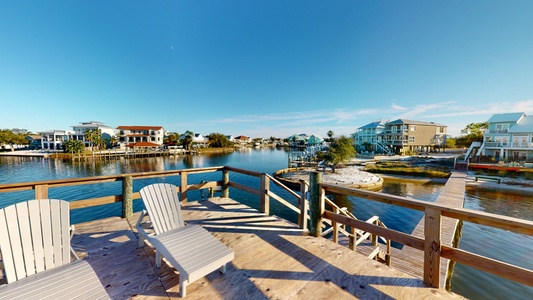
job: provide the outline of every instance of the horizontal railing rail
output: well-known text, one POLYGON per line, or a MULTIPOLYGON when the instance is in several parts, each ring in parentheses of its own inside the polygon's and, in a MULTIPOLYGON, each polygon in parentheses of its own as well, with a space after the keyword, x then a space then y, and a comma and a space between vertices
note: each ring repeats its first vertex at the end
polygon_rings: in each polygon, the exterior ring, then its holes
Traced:
MULTIPOLYGON (((424 282, 435 287, 439 287, 440 274, 439 270, 441 257, 479 269, 526 285, 533 286, 533 270, 527 269, 466 251, 441 244, 440 237, 442 216, 510 231, 517 233, 533 236, 533 222, 516 218, 462 208, 456 208, 410 198, 323 183, 319 183, 319 191, 310 199, 311 223, 315 222, 314 218, 323 218, 380 236, 402 244, 411 247, 424 251, 424 282), (323 209, 317 214, 312 212, 317 210, 313 207, 314 203, 322 201, 326 192, 358 197, 367 200, 375 201, 424 212, 425 216, 425 237, 421 238, 384 227, 358 220, 336 212, 323 209)), ((315 230, 321 231, 319 227, 311 228, 311 234, 316 235, 315 230)), ((319 207, 324 204, 317 203, 319 207)))

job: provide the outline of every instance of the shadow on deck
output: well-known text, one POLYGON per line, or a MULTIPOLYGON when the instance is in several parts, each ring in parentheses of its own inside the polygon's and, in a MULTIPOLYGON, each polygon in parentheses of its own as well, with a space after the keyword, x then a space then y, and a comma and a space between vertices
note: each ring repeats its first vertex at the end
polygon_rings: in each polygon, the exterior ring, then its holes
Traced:
MULTIPOLYGON (((228 266, 226 274, 215 272, 189 285, 186 299, 326 299, 356 298, 369 299, 404 299, 446 297, 461 297, 444 290, 427 287, 421 280, 369 259, 327 239, 308 236, 292 223, 274 216, 268 216, 228 198, 212 198, 206 201, 188 203, 183 206, 184 219, 189 223, 201 224, 223 243, 235 251, 235 258, 228 266)), ((155 268, 153 248, 146 246, 139 248, 134 224, 138 216, 138 212, 130 221, 116 217, 77 225, 72 244, 80 257, 86 259, 95 270, 112 299, 165 299, 178 297, 179 275, 173 268, 164 263, 160 269, 155 268)))

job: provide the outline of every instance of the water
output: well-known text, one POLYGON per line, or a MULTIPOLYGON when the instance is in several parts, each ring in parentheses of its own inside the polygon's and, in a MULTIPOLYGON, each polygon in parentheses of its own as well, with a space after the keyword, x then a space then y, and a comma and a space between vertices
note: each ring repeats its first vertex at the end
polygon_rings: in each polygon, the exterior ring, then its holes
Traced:
MULTIPOLYGON (((231 166, 271 174, 280 169, 287 167, 287 153, 281 150, 269 149, 248 149, 230 154, 215 154, 192 156, 158 157, 111 161, 77 162, 37 158, 5 157, 0 156, 0 184, 7 183, 106 175, 125 173, 157 171, 215 166, 231 166)), ((533 237, 465 222, 459 248, 524 267, 533 270, 533 261, 530 257, 533 250, 533 237)), ((452 291, 472 299, 533 299, 533 288, 457 264, 452 279, 452 291)), ((424 215, 420 212, 376 202, 340 195, 327 195, 340 206, 348 207, 358 218, 365 220, 376 214, 389 227, 409 234, 424 215)), ((533 220, 533 199, 528 196, 499 192, 482 191, 475 189, 467 189, 465 204, 467 208, 531 220, 533 220)), ((121 182, 50 189, 50 198, 73 200, 112 194, 121 194, 121 182)), ((385 181, 383 192, 429 201, 435 201, 443 186, 438 184, 419 184, 411 182, 385 181)), ((82 222, 99 217, 120 215, 120 203, 99 207, 72 211, 72 223, 82 222)), ((12 203, 33 198, 33 191, 0 194, 0 208, 12 203)), ((259 197, 238 190, 230 189, 230 196, 235 199, 255 208, 259 207, 259 197)), ((272 213, 295 222, 296 214, 288 210, 274 200, 270 202, 272 213)), ((134 180, 134 192, 147 184, 162 181, 179 184, 179 176, 162 178, 134 180)), ((259 188, 259 182, 256 178, 231 172, 230 179, 253 187, 259 188)), ((203 180, 221 180, 220 174, 211 174, 207 173, 188 176, 189 183, 198 183, 203 180)), ((283 190, 272 185, 275 193, 293 203, 297 202, 283 190)), ((189 194, 189 199, 200 199, 202 195, 199 190, 189 194)), ((135 201, 134 210, 142 209, 140 201, 135 201)))

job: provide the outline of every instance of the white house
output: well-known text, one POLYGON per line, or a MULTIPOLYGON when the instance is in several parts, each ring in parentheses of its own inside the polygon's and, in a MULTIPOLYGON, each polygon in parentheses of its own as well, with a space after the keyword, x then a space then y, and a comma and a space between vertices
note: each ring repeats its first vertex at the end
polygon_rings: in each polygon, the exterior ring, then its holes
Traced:
POLYGON ((73 138, 74 132, 67 130, 50 130, 46 131, 40 132, 41 138, 41 149, 54 150, 61 150, 62 143, 73 138))
POLYGON ((84 142, 85 146, 89 146, 89 142, 85 138, 85 133, 90 130, 100 130, 103 138, 109 141, 111 137, 115 136, 115 131, 112 127, 108 126, 103 123, 96 121, 88 121, 86 122, 80 122, 80 124, 71 126, 73 128, 73 132, 72 139, 79 140, 84 142))

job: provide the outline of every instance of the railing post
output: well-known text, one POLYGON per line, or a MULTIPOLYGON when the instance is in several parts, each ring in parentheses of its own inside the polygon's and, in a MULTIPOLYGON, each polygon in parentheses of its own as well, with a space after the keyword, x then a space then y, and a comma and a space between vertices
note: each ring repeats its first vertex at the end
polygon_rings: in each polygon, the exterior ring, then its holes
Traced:
POLYGON ((132 217, 133 213, 133 204, 132 200, 133 188, 133 183, 132 176, 124 176, 122 179, 122 218, 128 218, 132 217))
MULTIPOLYGON (((338 233, 339 227, 338 222, 334 221, 332 221, 333 233, 333 241, 334 243, 338 243, 338 241, 339 231, 338 233)), ((335 206, 333 212, 337 214, 339 214, 339 209, 336 207, 335 206)))
POLYGON ((223 169, 222 176, 222 197, 225 198, 229 198, 229 170, 225 169, 223 169))
POLYGON ((270 180, 266 175, 265 173, 262 173, 260 179, 260 184, 261 188, 260 195, 260 211, 268 215, 269 214, 270 206, 270 199, 268 193, 268 192, 270 188, 270 180))
POLYGON ((46 185, 35 185, 34 190, 35 188, 35 199, 48 199, 48 185, 44 184, 46 185))
POLYGON ((357 239, 356 229, 354 227, 350 227, 350 232, 351 234, 349 238, 349 248, 355 252, 356 252, 356 247, 357 247, 356 243, 357 239))
POLYGON ((187 196, 188 182, 187 178, 187 174, 186 172, 182 172, 180 175, 180 200, 182 203, 186 203, 188 201, 187 196))
POLYGON ((310 173, 310 184, 309 189, 310 197, 309 201, 310 207, 310 234, 316 237, 321 236, 322 230, 321 226, 322 222, 322 217, 324 210, 324 202, 323 197, 324 192, 320 185, 322 181, 322 173, 314 171, 310 173))
POLYGON ((307 200, 306 196, 308 195, 308 187, 304 180, 300 180, 300 194, 299 203, 300 213, 298 217, 298 224, 300 228, 306 231, 308 230, 307 225, 308 209, 307 200))
POLYGON ((439 210, 426 207, 425 212, 424 235, 425 233, 424 258, 424 282, 438 289, 440 285, 440 266, 441 244, 441 224, 442 218, 439 210))

